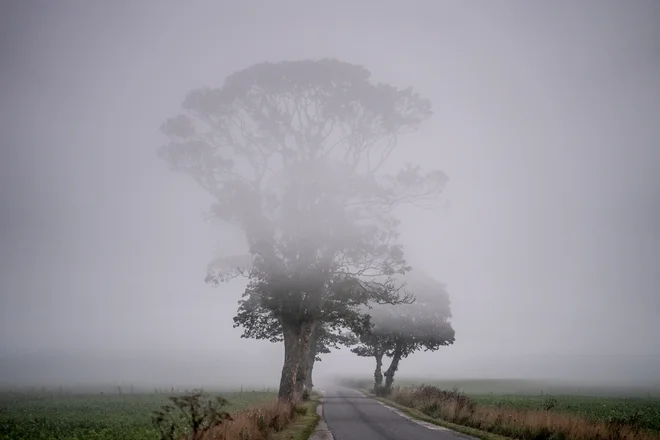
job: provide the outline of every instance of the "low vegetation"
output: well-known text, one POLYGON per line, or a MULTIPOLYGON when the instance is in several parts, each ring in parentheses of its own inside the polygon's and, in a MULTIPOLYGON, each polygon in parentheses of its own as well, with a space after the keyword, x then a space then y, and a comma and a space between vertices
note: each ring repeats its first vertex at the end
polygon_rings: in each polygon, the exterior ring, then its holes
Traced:
POLYGON ((655 397, 623 397, 587 396, 508 395, 504 396, 488 395, 475 395, 470 397, 479 405, 499 407, 520 410, 552 410, 553 412, 573 414, 593 421, 608 422, 614 420, 628 420, 645 429, 652 429, 660 432, 660 399, 655 397))
POLYGON ((215 425, 213 429, 205 431, 197 436, 193 435, 186 437, 191 440, 266 440, 275 438, 284 440, 285 439, 306 440, 312 432, 317 420, 314 409, 318 402, 306 402, 299 404, 295 404, 275 399, 269 402, 231 414, 231 418, 223 423, 215 425))
MULTIPOLYGON (((157 440, 162 439, 164 434, 171 426, 164 422, 156 423, 155 416, 169 406, 169 414, 177 423, 175 431, 190 434, 184 414, 190 415, 190 410, 181 411, 170 398, 171 394, 156 393, 144 394, 67 394, 63 392, 48 393, 38 392, 1 392, 0 397, 0 440, 34 440, 38 439, 59 440, 157 440)), ((199 438, 208 438, 212 434, 221 439, 242 439, 238 433, 242 432, 252 440, 263 438, 266 431, 282 431, 286 425, 298 416, 303 417, 316 402, 311 401, 301 406, 289 406, 275 402, 276 393, 268 391, 260 392, 244 392, 222 393, 223 400, 215 400, 221 395, 214 393, 200 397, 199 413, 208 417, 195 423, 207 434, 199 433, 199 438), (205 424, 209 418, 220 417, 212 424, 205 424), (216 402, 211 408, 208 404, 209 400, 216 402)), ((178 402, 189 408, 191 403, 183 399, 178 402)), ((173 396, 181 399, 187 395, 180 393, 173 396)))
MULTIPOLYGON (((457 389, 471 396, 482 396, 491 395, 502 396, 506 395, 527 396, 543 396, 547 395, 560 396, 613 397, 627 398, 632 397, 654 397, 660 399, 660 384, 649 384, 632 386, 618 383, 587 383, 576 381, 539 380, 525 379, 454 379, 436 380, 426 377, 404 377, 397 378, 397 386, 406 387, 423 384, 435 386, 442 389, 457 389)), ((366 378, 360 381, 368 381, 366 378)))
POLYGON ((520 396, 498 396, 496 400, 488 400, 484 397, 472 397, 456 390, 447 391, 433 386, 423 385, 418 387, 395 388, 387 398, 401 405, 418 410, 431 417, 501 435, 520 439, 549 440, 583 440, 602 439, 655 440, 660 439, 660 431, 656 431, 660 423, 660 400, 654 399, 619 405, 615 411, 607 402, 608 398, 599 398, 602 406, 601 413, 595 411, 594 402, 586 398, 554 397, 548 396, 534 400, 529 400, 527 405, 520 403, 525 399, 520 396), (572 400, 575 407, 566 406, 572 400))

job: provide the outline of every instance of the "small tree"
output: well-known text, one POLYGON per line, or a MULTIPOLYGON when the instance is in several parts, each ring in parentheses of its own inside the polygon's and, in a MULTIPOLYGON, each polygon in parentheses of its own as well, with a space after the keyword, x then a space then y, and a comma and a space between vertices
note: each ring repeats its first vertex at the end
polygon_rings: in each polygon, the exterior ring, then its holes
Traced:
POLYGON ((454 344, 455 333, 449 321, 451 314, 449 297, 444 286, 426 275, 411 271, 406 277, 406 286, 416 297, 415 303, 395 306, 381 306, 369 311, 371 326, 367 331, 359 334, 359 344, 351 350, 359 356, 376 358, 376 366, 374 374, 374 392, 385 394, 389 393, 401 360, 418 350, 434 351, 443 346, 454 344), (384 373, 382 371, 384 355, 391 358, 390 365, 384 373))
POLYGON ((210 214, 241 228, 249 245, 247 257, 219 259, 209 266, 207 281, 214 284, 242 274, 250 278, 246 295, 255 299, 281 326, 285 352, 279 394, 281 399, 293 400, 297 372, 308 351, 314 327, 369 301, 396 303, 401 299, 391 277, 409 270, 397 239, 397 222, 391 211, 403 203, 434 200, 446 183, 446 176, 440 171, 425 173, 410 164, 391 176, 381 171, 402 133, 413 130, 431 114, 430 102, 410 90, 369 82, 370 73, 360 66, 327 59, 316 61, 261 63, 229 76, 221 89, 201 89, 190 92, 183 103, 184 113, 166 121, 161 130, 172 140, 160 150, 173 168, 191 176, 216 200, 210 214))

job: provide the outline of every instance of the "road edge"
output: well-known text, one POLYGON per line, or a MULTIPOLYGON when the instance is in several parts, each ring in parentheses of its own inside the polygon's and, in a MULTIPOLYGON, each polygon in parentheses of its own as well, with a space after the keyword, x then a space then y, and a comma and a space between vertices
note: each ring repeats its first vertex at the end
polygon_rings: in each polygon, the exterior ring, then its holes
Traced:
POLYGON ((406 407, 388 399, 376 396, 368 391, 360 389, 354 390, 362 393, 365 397, 373 399, 382 405, 399 415, 407 419, 430 429, 449 431, 456 436, 471 440, 513 440, 500 435, 453 423, 431 417, 413 408, 406 407))
POLYGON ((319 418, 318 422, 314 431, 309 440, 335 440, 325 421, 323 415, 323 405, 325 401, 325 391, 322 390, 314 391, 319 394, 319 405, 317 405, 316 410, 317 414, 319 418))

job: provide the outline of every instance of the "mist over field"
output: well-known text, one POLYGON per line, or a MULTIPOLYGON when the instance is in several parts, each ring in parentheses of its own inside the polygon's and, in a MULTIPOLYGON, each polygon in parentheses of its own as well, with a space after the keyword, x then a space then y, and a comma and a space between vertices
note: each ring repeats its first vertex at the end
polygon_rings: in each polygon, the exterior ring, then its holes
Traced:
MULTIPOLYGON (((62 1, 4 1, 0 14, 0 386, 117 384, 264 388, 277 386, 283 361, 282 343, 240 338, 242 330, 231 326, 246 280, 237 279, 214 288, 204 282, 207 264, 219 255, 244 252, 245 240, 239 230, 203 216, 213 201, 191 178, 171 171, 156 152, 165 141, 158 127, 178 112, 188 91, 205 86, 218 87, 234 72, 265 61, 335 58, 368 68, 375 80, 415 90, 433 103, 433 115, 414 133, 402 136, 390 160, 392 169, 408 161, 444 171, 450 179, 441 196, 443 209, 432 211, 407 207, 400 211, 402 241, 408 263, 447 285, 456 342, 432 352, 418 352, 405 359, 398 376, 414 378, 510 378, 646 386, 660 386, 660 74, 660 2, 542 2, 350 2, 258 1, 246 2, 62 1)), ((338 375, 371 378, 373 359, 358 357, 345 348, 322 356, 314 371, 320 382, 338 375)))

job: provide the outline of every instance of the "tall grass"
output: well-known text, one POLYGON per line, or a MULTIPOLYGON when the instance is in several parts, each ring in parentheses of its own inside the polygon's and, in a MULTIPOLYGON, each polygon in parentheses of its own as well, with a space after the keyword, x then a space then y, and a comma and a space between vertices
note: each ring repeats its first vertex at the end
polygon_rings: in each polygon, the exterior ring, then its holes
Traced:
POLYGON ((299 416, 307 413, 307 407, 289 403, 286 403, 275 400, 274 401, 240 411, 231 414, 231 420, 206 433, 201 439, 204 440, 266 440, 271 439, 273 434, 283 430, 299 416))
POLYGON ((160 433, 160 440, 264 440, 271 439, 273 434, 282 431, 300 415, 306 415, 309 406, 296 402, 283 402, 275 400, 252 407, 229 413, 225 409, 229 402, 225 399, 219 396, 212 397, 200 390, 196 390, 186 395, 170 397, 171 403, 165 405, 153 415, 152 422, 160 433))
POLYGON ((643 429, 634 416, 626 418, 614 418, 606 422, 590 420, 580 416, 552 411, 554 402, 550 397, 545 410, 531 409, 518 409, 479 405, 466 395, 456 390, 446 391, 433 386, 424 385, 414 388, 395 388, 388 398, 402 405, 416 409, 432 417, 509 437, 527 440, 660 440, 660 434, 643 429))

